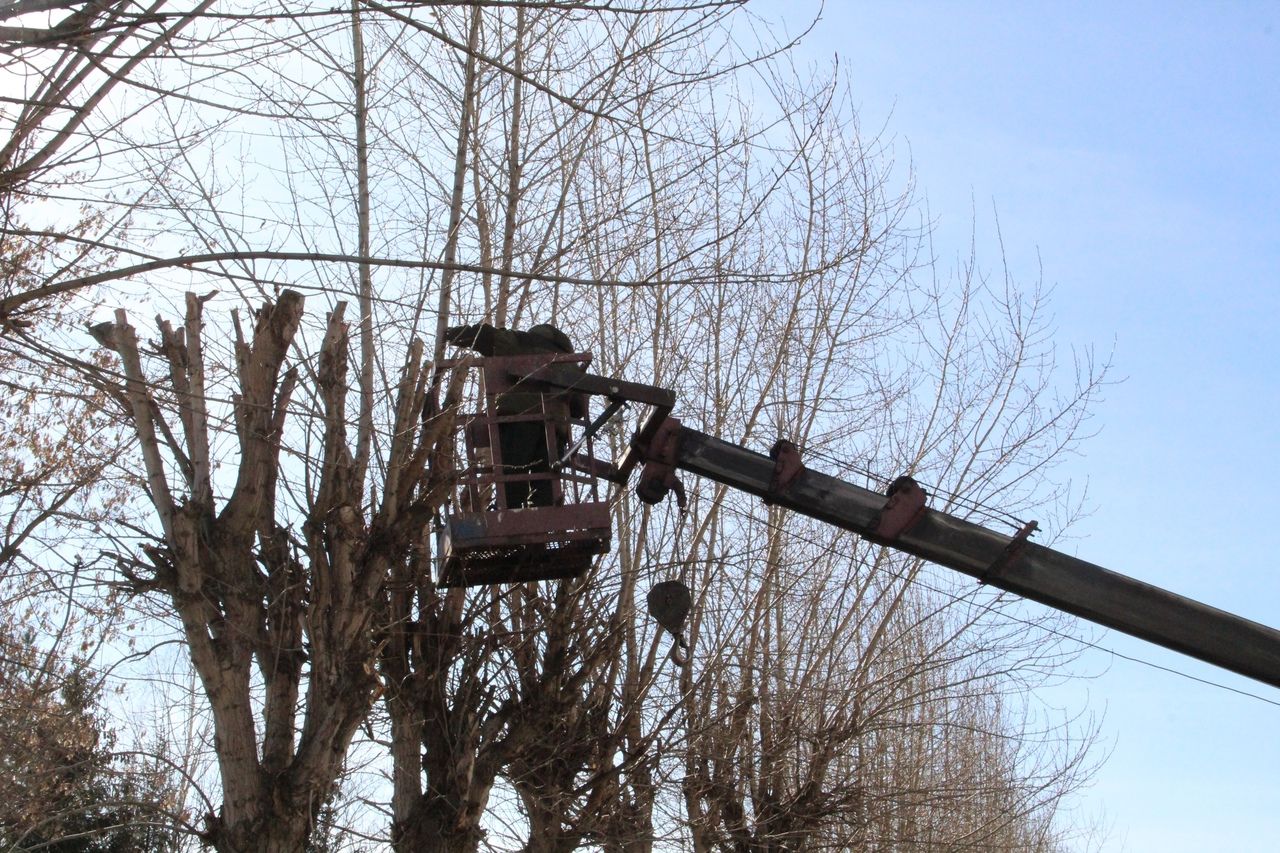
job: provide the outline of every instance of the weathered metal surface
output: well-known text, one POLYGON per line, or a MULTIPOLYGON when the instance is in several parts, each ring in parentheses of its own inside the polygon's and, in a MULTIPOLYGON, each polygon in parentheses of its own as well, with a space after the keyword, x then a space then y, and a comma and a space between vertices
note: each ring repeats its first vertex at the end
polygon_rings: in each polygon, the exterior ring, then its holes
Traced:
POLYGON ((927 499, 927 494, 913 478, 904 475, 897 478, 891 483, 886 492, 887 499, 884 504, 872 527, 872 532, 868 538, 872 538, 884 544, 891 544, 914 525, 922 516, 927 499))
POLYGON ((531 536, 541 536, 549 538, 577 538, 580 531, 592 531, 609 527, 610 518, 606 501, 562 506, 532 507, 513 510, 499 510, 458 514, 450 517, 448 526, 453 541, 463 545, 470 542, 487 542, 504 537, 515 539, 531 536))
POLYGON ((608 540, 585 540, 555 544, 539 543, 528 546, 513 547, 509 546, 471 552, 464 558, 457 556, 437 561, 435 579, 436 586, 453 587, 517 583, 578 577, 586 573, 599 555, 608 551, 608 540))
POLYGON ((798 447, 791 441, 780 438, 772 447, 769 455, 774 461, 774 471, 770 486, 770 495, 764 499, 767 504, 773 503, 774 497, 786 490, 791 483, 804 467, 798 447))
MULTIPOLYGON (((626 453, 616 468, 616 473, 612 481, 622 484, 626 484, 632 470, 650 455, 654 441, 660 430, 672 430, 670 414, 674 405, 675 397, 673 392, 655 388, 654 391, 659 391, 666 395, 660 402, 651 402, 649 415, 634 435, 626 453)), ((674 419, 677 426, 679 419, 674 419)))
POLYGON ((643 445, 639 439, 633 444, 644 464, 636 490, 637 496, 645 503, 656 504, 665 498, 669 492, 675 491, 680 508, 686 507, 683 486, 675 475, 681 426, 678 419, 669 416, 662 419, 652 437, 643 445))
POLYGON ((692 603, 692 597, 688 586, 678 580, 669 580, 658 583, 650 589, 647 599, 649 613, 662 627, 672 635, 673 641, 669 654, 670 659, 678 666, 685 666, 688 658, 680 653, 680 649, 688 649, 688 642, 684 639, 683 632, 684 623, 692 603))
POLYGON ((456 514, 449 517, 437 537, 437 585, 454 586, 517 582, 578 576, 589 568, 593 558, 610 550, 611 530, 608 503, 597 503, 456 514))
POLYGON ((678 580, 669 580, 658 583, 651 588, 647 596, 648 612, 661 627, 677 638, 681 638, 685 621, 691 607, 692 599, 688 586, 678 580))
MULTIPOLYGON (((575 373, 558 364, 551 364, 523 371, 523 380, 542 382, 561 388, 617 400, 624 400, 671 410, 675 403, 675 393, 667 389, 586 373, 575 373)), ((513 369, 513 373, 521 372, 513 369)))
MULTIPOLYGON (((987 576, 1015 539, 936 510, 923 508, 917 521, 892 541, 895 548, 986 581, 994 586, 1280 688, 1280 631, 1028 541, 991 576, 987 576)), ((779 505, 875 539, 885 498, 869 490, 808 469, 800 472, 785 493, 774 498, 779 505)), ((769 496, 775 465, 771 458, 687 428, 680 429, 678 468, 762 497, 769 496)))
POLYGON ((997 559, 979 578, 980 583, 990 583, 992 578, 998 577, 1003 571, 1005 567, 1012 563, 1022 552, 1031 534, 1038 529, 1038 522, 1033 520, 1026 523, 1022 526, 997 559))
POLYGON ((611 518, 597 477, 601 463, 591 456, 595 434, 587 429, 586 413, 564 388, 527 377, 540 370, 563 371, 563 376, 583 376, 581 366, 590 362, 588 354, 533 354, 460 360, 458 367, 473 371, 470 388, 479 410, 460 419, 457 485, 437 537, 435 581, 442 586, 519 582, 577 576, 588 570, 595 557, 610 550, 611 518), (502 458, 512 448, 512 459, 502 458))

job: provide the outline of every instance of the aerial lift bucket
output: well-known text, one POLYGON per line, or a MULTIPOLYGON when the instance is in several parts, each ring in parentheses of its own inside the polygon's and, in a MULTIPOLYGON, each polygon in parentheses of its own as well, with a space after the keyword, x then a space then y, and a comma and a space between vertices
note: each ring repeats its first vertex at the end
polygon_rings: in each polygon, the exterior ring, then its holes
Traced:
POLYGON ((580 374, 590 362, 590 354, 539 354, 474 359, 452 363, 455 368, 472 371, 469 389, 479 408, 459 418, 455 452, 457 478, 436 541, 435 582, 445 587, 511 583, 574 577, 587 572, 597 556, 610 550, 611 528, 608 504, 601 494, 600 464, 593 459, 595 438, 585 417, 573 417, 565 395, 573 393, 529 378, 543 369, 567 369, 580 374), (519 446, 520 460, 503 459, 515 455, 519 446), (513 413, 511 400, 521 401, 513 413), (535 448, 531 462, 527 450, 535 448))

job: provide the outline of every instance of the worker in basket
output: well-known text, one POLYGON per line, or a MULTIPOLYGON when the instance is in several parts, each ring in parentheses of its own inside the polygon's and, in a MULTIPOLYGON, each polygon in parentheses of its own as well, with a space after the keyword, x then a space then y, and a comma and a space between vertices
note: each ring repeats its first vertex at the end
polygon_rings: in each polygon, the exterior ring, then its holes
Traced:
MULTIPOLYGON (((570 419, 587 416, 587 400, 581 393, 561 390, 547 392, 513 389, 500 394, 496 402, 496 415, 505 416, 541 414, 544 410, 553 424, 553 444, 549 445, 545 423, 541 418, 500 423, 498 429, 503 473, 507 475, 550 473, 552 462, 560 458, 570 441, 570 419)), ((537 324, 526 331, 498 328, 486 323, 448 327, 445 335, 446 341, 457 346, 471 349, 486 357, 502 357, 544 354, 565 354, 574 352, 572 343, 564 332, 551 324, 537 324)), ((506 507, 514 509, 526 506, 548 506, 553 504, 553 486, 549 476, 507 483, 504 490, 506 507)))

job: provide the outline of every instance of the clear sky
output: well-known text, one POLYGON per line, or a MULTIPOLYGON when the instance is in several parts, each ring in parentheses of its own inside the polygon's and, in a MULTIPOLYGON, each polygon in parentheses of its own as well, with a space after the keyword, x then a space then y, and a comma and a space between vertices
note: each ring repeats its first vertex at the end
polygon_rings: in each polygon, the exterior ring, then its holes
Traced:
MULTIPOLYGON (((1110 388, 1094 422, 1102 431, 1058 475, 1088 486, 1093 515, 1079 524, 1066 548, 1089 561, 1280 628, 1280 563, 1275 549, 1280 404, 1280 53, 1280 3, 1065 3, 855 2, 828 0, 821 25, 805 46, 805 57, 817 61, 838 52, 867 128, 882 126, 914 164, 919 188, 938 224, 934 248, 944 260, 965 253, 976 207, 980 258, 998 259, 992 212, 996 210, 1013 274, 1032 282, 1040 269, 1053 294, 1059 345, 1113 352, 1117 385, 1110 388)), ((1102 675, 1073 684, 1102 722, 1111 757, 1078 804, 1080 820, 1103 822, 1105 851, 1273 851, 1280 840, 1280 692, 1112 632, 1100 634, 1101 647, 1257 695, 1266 702, 1107 654, 1089 652, 1081 667, 1102 675)), ((797 27, 819 7, 816 2, 761 0, 749 8, 797 27)))

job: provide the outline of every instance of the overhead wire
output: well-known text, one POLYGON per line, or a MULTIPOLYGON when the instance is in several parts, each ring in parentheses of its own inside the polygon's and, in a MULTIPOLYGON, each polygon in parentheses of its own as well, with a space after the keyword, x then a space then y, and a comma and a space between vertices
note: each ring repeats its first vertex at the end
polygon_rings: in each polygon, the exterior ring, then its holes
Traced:
MULTIPOLYGON (((948 505, 957 506, 988 520, 1011 524, 1016 530, 1026 525, 1026 521, 1000 508, 992 506, 967 495, 912 476, 931 494, 945 498, 948 505)), ((800 447, 801 452, 806 456, 816 458, 835 466, 837 470, 850 471, 864 478, 869 483, 873 483, 881 490, 889 485, 893 479, 849 461, 839 459, 826 452, 811 447, 800 447)))

